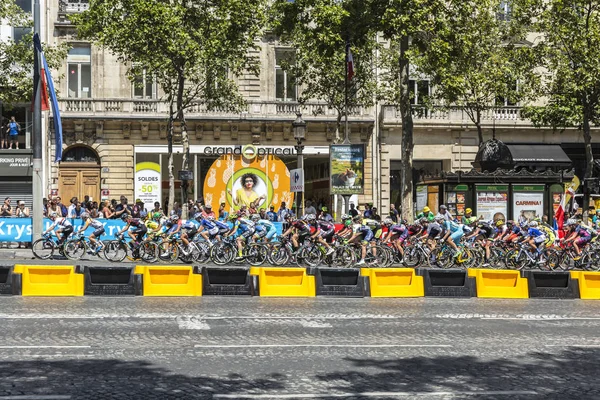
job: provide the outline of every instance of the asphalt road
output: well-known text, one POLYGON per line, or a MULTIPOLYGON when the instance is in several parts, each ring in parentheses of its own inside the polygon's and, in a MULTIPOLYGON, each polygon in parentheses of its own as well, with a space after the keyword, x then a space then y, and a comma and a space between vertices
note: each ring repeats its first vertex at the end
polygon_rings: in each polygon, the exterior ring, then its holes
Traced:
POLYGON ((597 378, 600 361, 600 303, 576 300, 392 299, 280 299, 216 297, 188 298, 47 298, 0 297, 0 400, 137 399, 456 399, 468 398, 501 399, 600 399, 600 382, 597 378))

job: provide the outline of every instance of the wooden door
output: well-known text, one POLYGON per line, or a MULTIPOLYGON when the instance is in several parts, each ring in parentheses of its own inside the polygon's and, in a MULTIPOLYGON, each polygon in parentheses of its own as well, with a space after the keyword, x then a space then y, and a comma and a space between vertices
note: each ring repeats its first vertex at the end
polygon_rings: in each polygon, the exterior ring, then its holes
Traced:
POLYGON ((100 197, 100 169, 97 164, 77 163, 77 165, 65 165, 66 163, 60 166, 59 175, 59 194, 66 205, 72 197, 77 197, 81 202, 85 195, 89 195, 94 201, 99 201, 100 197))

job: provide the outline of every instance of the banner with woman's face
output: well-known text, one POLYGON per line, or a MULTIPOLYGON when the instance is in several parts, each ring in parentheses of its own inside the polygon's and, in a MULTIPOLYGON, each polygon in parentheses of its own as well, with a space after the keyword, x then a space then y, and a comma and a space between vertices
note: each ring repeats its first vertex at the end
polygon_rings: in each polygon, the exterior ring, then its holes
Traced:
POLYGON ((276 156, 260 156, 250 157, 228 154, 221 156, 213 162, 206 176, 204 183, 204 199, 206 204, 217 205, 225 202, 227 211, 236 210, 243 206, 258 210, 262 208, 268 210, 271 204, 277 207, 282 201, 292 205, 294 198, 294 194, 290 192, 290 174, 284 162, 276 156))

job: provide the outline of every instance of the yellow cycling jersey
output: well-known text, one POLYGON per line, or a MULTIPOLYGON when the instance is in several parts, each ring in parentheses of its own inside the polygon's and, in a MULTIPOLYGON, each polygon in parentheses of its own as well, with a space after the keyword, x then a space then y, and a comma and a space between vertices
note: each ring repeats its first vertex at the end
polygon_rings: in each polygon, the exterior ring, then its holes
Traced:
POLYGON ((156 222, 152 220, 149 220, 145 222, 146 227, 149 229, 154 230, 158 228, 159 226, 160 225, 156 222))

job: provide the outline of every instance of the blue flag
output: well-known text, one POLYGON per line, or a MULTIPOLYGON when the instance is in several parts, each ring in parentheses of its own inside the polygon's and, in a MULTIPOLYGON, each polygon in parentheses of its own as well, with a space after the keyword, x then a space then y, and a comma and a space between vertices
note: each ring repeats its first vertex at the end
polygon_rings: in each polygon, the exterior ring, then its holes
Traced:
MULTIPOLYGON (((37 62, 37 56, 41 61, 42 73, 45 73, 47 87, 53 113, 55 138, 55 162, 60 162, 62 159, 62 144, 63 140, 62 135, 62 126, 59 108, 53 81, 42 48, 40 39, 38 34, 34 34, 34 39, 35 57, 37 62)), ((39 73, 36 67, 34 82, 34 92, 36 96, 42 94, 37 92, 37 83, 40 79, 36 79, 39 73)))

